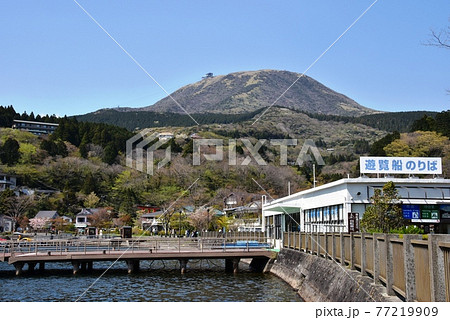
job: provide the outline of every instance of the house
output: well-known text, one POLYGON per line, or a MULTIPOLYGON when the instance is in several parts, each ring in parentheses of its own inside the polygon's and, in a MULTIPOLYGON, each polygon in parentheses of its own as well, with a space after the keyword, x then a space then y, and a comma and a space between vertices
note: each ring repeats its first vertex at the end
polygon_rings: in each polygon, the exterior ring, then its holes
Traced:
POLYGON ((64 222, 68 223, 72 223, 73 221, 73 219, 67 216, 61 216, 61 217, 64 221, 64 222))
POLYGON ((57 129, 59 125, 55 123, 38 122, 34 121, 17 120, 13 120, 14 122, 13 127, 11 128, 27 131, 39 136, 42 135, 48 135, 54 133, 56 129, 57 129))
POLYGON ((163 133, 159 133, 158 136, 159 140, 169 140, 173 138, 174 138, 174 137, 173 133, 169 132, 161 132, 163 133))
POLYGON ((0 232, 12 232, 14 223, 12 218, 8 216, 4 215, 0 215, 0 232))
POLYGON ((57 211, 40 211, 36 214, 35 218, 38 218, 48 220, 56 219, 59 215, 57 211))
POLYGON ((147 230, 153 233, 157 233, 162 230, 163 230, 163 224, 159 220, 160 216, 165 212, 161 211, 156 211, 145 213, 141 216, 141 225, 143 230, 147 230))
POLYGON ((225 208, 224 211, 227 216, 235 217, 230 226, 238 231, 248 231, 257 232, 262 231, 262 201, 253 201, 244 205, 233 207, 225 208))
POLYGON ((90 224, 88 221, 88 217, 93 214, 99 211, 101 209, 99 208, 83 208, 76 216, 75 227, 80 230, 83 230, 89 226, 90 224))
POLYGON ((184 214, 189 215, 193 213, 195 211, 195 207, 191 205, 186 205, 188 206, 183 206, 181 209, 181 210, 184 214))
POLYGON ((59 217, 59 215, 57 211, 39 211, 34 218, 30 219, 29 224, 34 230, 46 230, 52 228, 54 220, 55 219, 59 217))
POLYGON ((237 206, 238 202, 238 197, 235 193, 231 193, 226 197, 224 199, 224 208, 227 209, 233 208, 237 206))
POLYGON ((200 135, 196 133, 192 133, 190 136, 191 139, 200 139, 203 137, 201 136, 200 135))
POLYGON ((8 189, 10 189, 12 190, 16 188, 16 176, 3 173, 0 172, 0 191, 4 191, 8 189))

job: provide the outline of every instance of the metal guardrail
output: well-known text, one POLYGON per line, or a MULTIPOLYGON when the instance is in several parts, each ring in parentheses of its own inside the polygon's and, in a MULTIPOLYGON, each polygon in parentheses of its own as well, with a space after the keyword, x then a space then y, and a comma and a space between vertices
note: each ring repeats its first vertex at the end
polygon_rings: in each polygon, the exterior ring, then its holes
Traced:
POLYGON ((227 251, 240 249, 248 251, 258 249, 264 249, 274 247, 269 243, 265 237, 258 240, 231 237, 223 238, 168 238, 160 237, 148 239, 78 239, 64 240, 32 241, 4 241, 0 242, 0 260, 13 255, 30 254, 57 254, 61 255, 70 253, 87 254, 94 252, 112 253, 125 251, 130 252, 176 252, 218 250, 227 251))
POLYGON ((373 278, 375 283, 380 283, 385 286, 389 295, 397 295, 408 301, 450 301, 450 235, 443 235, 431 234, 424 237, 420 235, 401 235, 357 233, 348 234, 340 233, 312 233, 284 232, 283 237, 283 247, 301 251, 338 262, 373 278))

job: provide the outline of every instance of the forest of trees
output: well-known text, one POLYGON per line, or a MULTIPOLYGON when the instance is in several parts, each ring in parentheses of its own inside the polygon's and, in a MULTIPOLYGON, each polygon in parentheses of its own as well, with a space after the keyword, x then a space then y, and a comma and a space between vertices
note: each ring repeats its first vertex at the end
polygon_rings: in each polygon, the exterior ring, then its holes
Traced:
MULTIPOLYGON (((109 164, 116 162, 118 153, 125 151, 126 141, 134 134, 126 129, 107 124, 99 123, 79 122, 76 118, 70 117, 59 118, 54 115, 50 116, 35 116, 32 111, 29 115, 25 112, 22 114, 17 113, 12 106, 4 107, 0 105, 0 127, 12 127, 14 120, 21 120, 51 122, 60 124, 57 129, 49 138, 42 141, 40 146, 43 150, 47 151, 49 155, 54 156, 58 155, 67 156, 68 153, 63 141, 69 142, 73 145, 80 148, 81 157, 87 158, 88 145, 97 145, 103 148, 103 155, 102 160, 109 164)), ((0 147, 0 156, 7 157, 0 147)), ((8 163, 12 164, 16 162, 12 162, 8 159, 8 163)), ((6 145, 7 148, 11 143, 6 145)))
POLYGON ((417 131, 433 131, 441 134, 445 136, 450 137, 450 109, 436 114, 435 117, 425 115, 421 118, 417 120, 412 124, 411 129, 412 132, 417 131))
MULTIPOLYGON (((125 128, 132 131, 136 129, 173 126, 178 127, 187 127, 197 125, 193 121, 191 117, 183 113, 162 113, 147 111, 140 111, 126 112, 110 109, 84 115, 76 116, 77 120, 90 122, 110 124, 125 128)), ((243 122, 251 119, 262 111, 262 108, 253 112, 238 114, 205 113, 197 114, 195 113, 190 115, 200 124, 213 124, 218 123, 222 124, 243 122)))
MULTIPOLYGON (((165 127, 170 126, 183 127, 196 125, 188 115, 179 113, 161 113, 145 111, 120 111, 112 109, 92 113, 75 117, 80 121, 86 121, 100 123, 106 123, 133 130, 140 128, 165 127)), ((435 116, 437 112, 420 111, 380 113, 355 117, 310 113, 304 112, 287 108, 294 112, 306 114, 308 116, 323 121, 333 121, 347 123, 356 123, 366 125, 370 127, 389 132, 397 131, 400 132, 408 132, 415 121, 421 118, 425 115, 431 117, 435 116)), ((215 113, 191 114, 200 124, 213 124, 218 123, 223 124, 244 122, 252 119, 263 112, 266 108, 262 108, 251 112, 236 114, 221 114, 215 113)), ((280 106, 273 106, 275 107, 285 108, 280 106)))
POLYGON ((25 113, 20 114, 15 111, 14 107, 10 105, 6 107, 0 105, 0 127, 12 127, 13 124, 13 120, 18 120, 37 121, 54 123, 58 123, 58 118, 54 115, 49 116, 49 115, 42 116, 40 115, 35 116, 33 112, 29 114, 25 113))
POLYGON ((351 117, 332 115, 306 113, 309 117, 324 121, 332 121, 348 123, 357 123, 369 126, 370 127, 389 132, 408 132, 414 122, 424 116, 433 116, 437 114, 437 112, 420 111, 414 111, 410 112, 401 112, 379 113, 355 117, 351 117))

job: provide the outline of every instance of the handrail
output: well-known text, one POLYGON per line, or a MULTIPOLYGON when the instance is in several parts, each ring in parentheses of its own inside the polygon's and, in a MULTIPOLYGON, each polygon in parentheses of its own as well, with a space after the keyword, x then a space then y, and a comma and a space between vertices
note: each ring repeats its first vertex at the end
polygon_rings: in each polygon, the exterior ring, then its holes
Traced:
POLYGON ((370 273, 376 285, 381 282, 385 287, 388 295, 400 295, 407 301, 450 301, 450 235, 438 234, 429 234, 425 241, 421 235, 406 235, 382 234, 310 232, 284 232, 281 243, 283 248, 296 250, 334 261, 360 271, 364 275, 370 273), (295 241, 298 237, 302 242, 301 246, 297 247, 295 241), (294 243, 289 239, 294 239, 294 243))
POLYGON ((170 251, 198 251, 221 249, 224 251, 230 250, 234 251, 240 249, 248 251, 258 249, 274 248, 266 237, 258 240, 251 239, 243 240, 238 240, 227 238, 152 238, 143 240, 139 239, 88 239, 54 240, 40 241, 42 240, 21 242, 22 241, 8 241, 0 243, 0 252, 3 256, 17 254, 33 253, 37 255, 45 253, 56 254, 62 255, 68 253, 88 254, 97 251, 108 253, 122 251, 136 252, 143 251, 147 252, 170 251))

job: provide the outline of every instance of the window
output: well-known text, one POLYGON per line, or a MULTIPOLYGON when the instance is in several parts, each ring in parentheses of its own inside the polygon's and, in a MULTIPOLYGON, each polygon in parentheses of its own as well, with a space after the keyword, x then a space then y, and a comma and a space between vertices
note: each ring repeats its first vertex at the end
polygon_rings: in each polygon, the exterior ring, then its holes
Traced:
POLYGON ((276 215, 275 218, 275 238, 277 239, 281 239, 281 234, 282 236, 281 229, 281 225, 282 215, 276 215))

